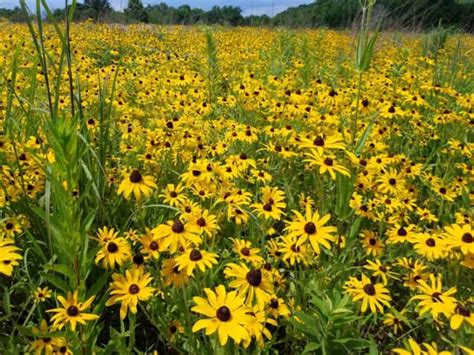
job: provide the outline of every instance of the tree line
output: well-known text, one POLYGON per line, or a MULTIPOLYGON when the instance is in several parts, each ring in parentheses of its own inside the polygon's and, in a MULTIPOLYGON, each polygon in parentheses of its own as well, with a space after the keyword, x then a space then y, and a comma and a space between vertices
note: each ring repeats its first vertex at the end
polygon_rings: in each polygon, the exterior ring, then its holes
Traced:
MULTIPOLYGON (((73 18, 78 21, 89 19, 114 23, 132 23, 137 22, 174 25, 213 24, 236 26, 263 26, 302 27, 312 28, 317 27, 340 28, 346 28, 357 22, 360 12, 360 0, 318 0, 311 4, 287 9, 272 18, 266 15, 243 17, 241 8, 233 6, 215 6, 207 11, 185 5, 176 8, 163 3, 152 5, 144 6, 141 0, 128 0, 128 5, 123 12, 114 10, 110 5, 109 0, 85 0, 84 3, 77 3, 73 18)), ((474 1, 466 0, 377 0, 374 19, 383 29, 429 29, 440 25, 456 27, 469 32, 474 32, 474 1)), ((26 17, 18 7, 12 10, 0 9, 0 16, 15 21, 22 21, 26 17)), ((58 19, 64 18, 64 9, 56 9, 53 15, 58 19)))

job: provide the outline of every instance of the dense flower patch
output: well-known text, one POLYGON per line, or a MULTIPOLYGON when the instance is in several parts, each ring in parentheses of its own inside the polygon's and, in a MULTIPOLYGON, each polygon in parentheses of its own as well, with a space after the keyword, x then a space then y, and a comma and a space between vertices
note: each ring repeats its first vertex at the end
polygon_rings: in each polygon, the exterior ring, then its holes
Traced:
POLYGON ((473 289, 474 247, 472 231, 472 120, 472 36, 453 35, 441 49, 429 50, 426 37, 390 33, 380 34, 369 71, 360 77, 354 66, 353 34, 347 32, 140 26, 72 25, 68 60, 66 39, 50 24, 33 37, 27 26, 0 22, 0 164, 0 271, 2 303, 0 307, 0 349, 41 353, 219 352, 271 352, 372 353, 393 351, 400 354, 473 353, 473 289))

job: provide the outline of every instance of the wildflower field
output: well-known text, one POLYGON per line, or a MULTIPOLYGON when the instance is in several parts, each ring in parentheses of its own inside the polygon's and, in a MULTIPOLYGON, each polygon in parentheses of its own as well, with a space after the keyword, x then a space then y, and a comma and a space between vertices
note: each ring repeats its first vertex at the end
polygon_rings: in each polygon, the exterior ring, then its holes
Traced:
POLYGON ((40 20, 26 24, 0 23, 0 354, 28 353, 121 354, 137 353, 246 354, 306 353, 317 354, 474 354, 474 288, 473 197, 473 36, 440 30, 429 33, 355 33, 347 31, 203 27, 45 23, 40 20))

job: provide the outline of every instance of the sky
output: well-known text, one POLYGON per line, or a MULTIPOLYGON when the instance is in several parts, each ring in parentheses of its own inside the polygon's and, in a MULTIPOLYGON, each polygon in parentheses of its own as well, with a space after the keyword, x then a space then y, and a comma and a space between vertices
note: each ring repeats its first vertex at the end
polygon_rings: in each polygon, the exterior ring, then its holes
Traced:
MULTIPOLYGON (((174 7, 178 7, 182 5, 188 5, 192 7, 200 8, 208 11, 213 5, 223 6, 227 5, 241 7, 243 16, 268 14, 270 16, 274 15, 285 10, 289 7, 293 7, 313 2, 311 0, 142 0, 145 5, 150 4, 156 4, 163 2, 174 7)), ((128 0, 109 0, 114 9, 120 10, 127 6, 128 0)), ((16 0, 0 0, 0 8, 11 8, 18 6, 19 2, 16 0)), ((47 1, 51 8, 63 8, 65 1, 63 0, 47 0, 47 1)), ((31 5, 36 2, 33 0, 26 1, 31 5)))

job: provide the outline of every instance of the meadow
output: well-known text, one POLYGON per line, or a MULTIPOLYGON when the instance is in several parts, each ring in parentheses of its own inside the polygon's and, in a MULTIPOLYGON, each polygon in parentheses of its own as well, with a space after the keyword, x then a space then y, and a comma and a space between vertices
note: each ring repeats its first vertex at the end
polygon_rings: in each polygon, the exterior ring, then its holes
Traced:
POLYGON ((132 353, 251 354, 474 354, 474 276, 472 139, 473 135, 473 36, 441 29, 426 33, 378 33, 341 31, 179 26, 44 23, 40 20, 26 24, 0 23, 0 353, 128 354, 132 353))

